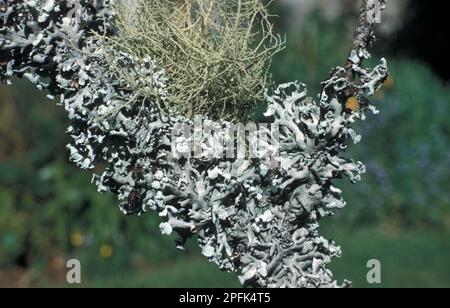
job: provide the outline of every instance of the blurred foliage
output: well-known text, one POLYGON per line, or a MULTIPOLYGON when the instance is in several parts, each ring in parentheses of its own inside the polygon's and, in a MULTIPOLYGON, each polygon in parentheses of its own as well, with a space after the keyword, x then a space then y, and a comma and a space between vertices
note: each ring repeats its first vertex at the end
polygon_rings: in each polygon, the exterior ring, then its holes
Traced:
MULTIPOLYGON (((341 19, 333 22, 325 21, 317 11, 313 11, 310 17, 306 19, 301 32, 300 30, 289 34, 287 38, 287 49, 275 56, 272 66, 273 77, 277 83, 284 83, 298 80, 308 85, 310 96, 320 92, 320 82, 326 79, 329 74, 331 68, 344 64, 347 55, 349 50, 349 43, 351 40, 351 22, 341 19)), ((282 33, 288 25, 285 24, 279 24, 278 32, 282 33)))
MULTIPOLYGON (((238 286, 233 275, 220 273, 216 267, 202 259, 192 243, 184 254, 176 251, 173 239, 159 234, 159 218, 152 214, 139 217, 126 217, 117 209, 117 202, 112 195, 99 195, 90 181, 90 174, 82 171, 69 164, 65 145, 68 141, 64 133, 67 125, 63 109, 47 102, 43 93, 37 93, 29 83, 16 81, 13 87, 0 85, 0 285, 65 285, 65 260, 72 257, 82 260, 87 286, 238 286)), ((349 154, 367 164, 368 172, 360 184, 337 183, 343 188, 349 207, 339 213, 337 217, 326 219, 323 228, 328 235, 343 245, 344 258, 334 264, 338 279, 352 278, 358 286, 365 286, 366 260, 378 256, 390 274, 386 279, 386 286, 450 286, 449 265, 450 250, 447 239, 450 229, 449 167, 450 163, 449 138, 450 90, 423 65, 407 59, 398 59, 388 56, 392 75, 385 88, 375 99, 381 111, 380 115, 369 117, 368 122, 355 124, 355 128, 363 135, 363 143, 350 147, 349 154), (349 227, 360 232, 348 231, 349 227)), ((272 70, 278 83, 297 79, 309 84, 311 96, 318 92, 321 82, 328 74, 330 68, 342 63, 346 56, 350 35, 343 19, 331 25, 314 13, 301 32, 288 36, 288 49, 276 56, 272 70)))
POLYGON ((392 76, 386 91, 380 93, 376 99, 382 114, 370 118, 362 125, 360 132, 364 137, 362 143, 349 148, 355 158, 366 162, 368 172, 360 185, 343 187, 352 209, 343 215, 355 223, 362 224, 381 222, 393 230, 406 227, 422 227, 443 230, 450 229, 450 162, 450 122, 447 115, 450 111, 450 90, 443 87, 440 81, 432 75, 429 69, 418 63, 406 60, 398 60, 391 63, 392 76))

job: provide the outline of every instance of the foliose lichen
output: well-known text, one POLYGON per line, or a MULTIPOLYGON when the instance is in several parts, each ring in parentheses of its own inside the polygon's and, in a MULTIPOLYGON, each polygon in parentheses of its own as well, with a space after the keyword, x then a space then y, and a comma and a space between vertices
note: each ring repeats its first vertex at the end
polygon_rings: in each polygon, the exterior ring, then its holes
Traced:
MULTIPOLYGON (((126 79, 106 69, 108 62, 94 32, 114 36, 114 11, 109 0, 100 1, 0 0, 0 77, 8 83, 14 76, 27 78, 39 89, 48 91, 50 99, 57 99, 66 111, 71 123, 67 131, 73 140, 67 147, 70 152, 70 159, 82 169, 92 170, 102 162, 107 166, 92 178, 100 192, 114 192, 120 201, 120 209, 126 214, 140 215, 150 211, 156 211, 162 219, 160 227, 163 234, 179 233, 178 247, 182 248, 186 240, 195 236, 204 255, 225 271, 236 272, 243 286, 266 287, 349 287, 347 280, 340 286, 334 279, 328 265, 333 257, 342 255, 339 246, 319 235, 319 220, 346 206, 341 190, 332 184, 334 179, 345 177, 356 183, 365 171, 364 165, 343 155, 349 141, 357 143, 361 138, 351 127, 356 120, 364 120, 366 111, 378 112, 364 96, 373 94, 382 84, 388 74, 385 59, 373 69, 363 68, 362 61, 370 56, 364 45, 356 45, 350 55, 348 66, 335 68, 323 85, 323 90, 316 101, 308 96, 306 86, 298 82, 281 85, 271 93, 266 94, 268 122, 278 124, 279 132, 275 139, 272 131, 265 132, 268 141, 277 139, 277 156, 258 154, 253 158, 223 158, 173 156, 172 145, 184 136, 174 128, 193 124, 191 119, 166 114, 157 106, 167 95, 166 74, 151 57, 139 60, 121 50, 108 50, 114 54, 114 63, 127 69, 130 77, 152 85, 156 92, 150 97, 128 90, 126 79), (349 110, 344 103, 351 97, 357 97, 361 105, 357 110, 349 110), (349 72, 359 78, 349 78, 349 72), (139 103, 127 104, 131 99, 139 103)), ((225 129, 208 136, 194 135, 195 143, 206 149, 226 140, 225 129)), ((221 122, 219 126, 226 128, 233 123, 221 122)), ((201 117, 201 122, 210 123, 209 118, 201 117)))

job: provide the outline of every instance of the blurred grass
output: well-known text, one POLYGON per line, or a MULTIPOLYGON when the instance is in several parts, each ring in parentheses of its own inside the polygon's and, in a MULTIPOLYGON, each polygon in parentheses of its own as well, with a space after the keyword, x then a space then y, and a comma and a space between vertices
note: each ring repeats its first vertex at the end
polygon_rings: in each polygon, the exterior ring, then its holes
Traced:
POLYGON ((367 228, 361 227, 354 229, 346 229, 341 226, 330 226, 326 224, 323 228, 325 236, 334 240, 341 245, 343 252, 342 258, 336 259, 332 262, 331 268, 337 280, 347 279, 353 282, 353 286, 362 288, 373 287, 391 288, 396 287, 413 288, 450 287, 450 244, 448 232, 444 233, 426 230, 404 231, 398 234, 394 235, 387 230, 380 228, 367 228), (378 285, 367 284, 366 275, 369 270, 365 266, 370 259, 378 259, 381 263, 382 284, 378 285))
MULTIPOLYGON (((379 228, 360 228, 352 230, 341 226, 327 224, 322 229, 326 235, 340 243, 344 252, 343 257, 334 260, 331 267, 337 280, 341 282, 345 279, 352 281, 355 288, 380 288, 405 287, 409 288, 450 287, 450 246, 449 235, 425 230, 419 231, 406 232, 394 236, 379 228), (367 284, 366 275, 368 271, 366 264, 369 259, 378 259, 381 263, 382 283, 378 285, 367 284)), ((124 269, 119 273, 100 275, 94 271, 84 270, 82 287, 122 287, 127 288, 154 287, 159 288, 168 287, 217 288, 240 287, 236 275, 228 273, 221 273, 214 264, 206 262, 204 258, 198 255, 179 259, 174 262, 153 264, 142 268, 124 269)), ((68 285, 62 280, 51 284, 40 281, 37 285, 45 287, 54 286, 63 287, 68 285)))
POLYGON ((107 275, 103 277, 96 275, 86 277, 82 287, 113 287, 136 288, 148 287, 155 288, 168 288, 176 286, 182 288, 217 288, 240 287, 238 280, 234 274, 220 272, 216 265, 206 262, 204 257, 198 256, 194 258, 186 258, 180 259, 175 262, 150 265, 146 268, 130 270, 121 272, 120 275, 107 275))

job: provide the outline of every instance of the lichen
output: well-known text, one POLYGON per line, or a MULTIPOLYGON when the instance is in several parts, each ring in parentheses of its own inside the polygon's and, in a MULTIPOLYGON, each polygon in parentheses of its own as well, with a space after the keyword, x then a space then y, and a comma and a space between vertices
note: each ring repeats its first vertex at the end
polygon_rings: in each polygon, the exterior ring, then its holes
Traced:
MULTIPOLYGON (((111 48, 106 54, 97 34, 113 35, 115 13, 111 1, 96 1, 80 0, 76 15, 71 14, 71 1, 8 0, 0 2, 0 77, 7 82, 14 76, 27 78, 40 89, 49 91, 51 97, 58 97, 70 120, 68 132, 72 139, 68 147, 71 160, 83 169, 93 169, 106 163, 106 167, 92 177, 100 192, 111 191, 119 197, 121 210, 128 215, 140 215, 150 211, 156 211, 161 218, 160 228, 163 234, 180 234, 179 249, 190 237, 195 237, 204 256, 226 271, 236 272, 243 286, 266 287, 344 287, 350 283, 337 284, 328 266, 332 258, 342 255, 339 246, 321 236, 318 231, 320 220, 346 205, 340 189, 335 186, 334 179, 346 177, 352 182, 358 182, 365 171, 365 166, 344 156, 348 141, 359 142, 361 138, 351 127, 357 120, 364 120, 366 111, 378 112, 364 96, 373 94, 387 77, 386 60, 382 60, 374 69, 363 68, 362 63, 369 55, 364 45, 356 45, 349 59, 349 66, 333 68, 317 100, 309 97, 305 85, 298 82, 283 84, 264 97, 268 105, 265 115, 268 122, 279 125, 277 136, 270 130, 263 131, 267 141, 277 145, 277 156, 256 152, 256 157, 218 158, 173 155, 173 144, 181 140, 206 148, 221 144, 226 137, 226 128, 206 136, 195 134, 186 139, 181 130, 173 129, 184 125, 195 126, 191 118, 166 114, 158 105, 167 95, 168 72, 158 65, 158 61, 149 57, 138 59, 131 54, 111 48), (127 69, 130 79, 143 80, 155 90, 149 96, 129 89, 126 77, 108 68, 112 63, 127 69), (359 108, 345 108, 349 98, 358 99, 359 108), (349 78, 349 71, 359 78, 349 78)), ((211 125, 211 120, 203 114, 199 121, 211 125)), ((223 121, 218 126, 228 128, 234 123, 223 121)))
MULTIPOLYGON (((273 34, 273 26, 269 21, 269 15, 266 5, 259 0, 241 0, 235 1, 207 0, 130 0, 115 6, 117 13, 114 36, 100 36, 101 46, 108 46, 107 52, 119 50, 127 52, 136 59, 151 56, 167 73, 168 82, 167 97, 161 105, 166 112, 191 117, 201 114, 213 119, 242 120, 248 118, 256 104, 264 99, 264 90, 270 82, 269 67, 271 57, 283 48, 282 38, 273 34)), ((128 77, 129 86, 136 92, 147 92, 151 96, 152 84, 139 79, 139 83, 128 77)), ((112 65, 111 69, 122 75, 123 68, 112 65)))

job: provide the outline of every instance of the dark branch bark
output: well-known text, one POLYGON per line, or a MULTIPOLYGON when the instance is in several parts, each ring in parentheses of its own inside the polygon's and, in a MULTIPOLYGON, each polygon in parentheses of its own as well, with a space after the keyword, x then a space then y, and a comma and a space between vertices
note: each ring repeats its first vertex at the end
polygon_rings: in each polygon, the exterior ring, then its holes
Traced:
MULTIPOLYGON (((350 52, 346 61, 345 67, 347 70, 347 78, 349 81, 353 81, 355 77, 354 72, 352 68, 354 64, 358 64, 361 68, 364 60, 365 60, 364 53, 366 53, 367 49, 370 48, 375 39, 374 32, 374 23, 372 23, 369 14, 377 8, 370 5, 371 4, 369 0, 363 0, 361 6, 359 17, 359 21, 353 36, 352 42, 352 46, 350 52)), ((384 0, 374 0, 379 2, 381 10, 384 0)))
POLYGON ((356 50, 365 49, 369 47, 371 39, 373 36, 373 32, 374 24, 369 22, 368 13, 369 9, 369 0, 363 0, 360 11, 359 22, 354 33, 352 43, 352 47, 349 56, 347 60, 347 65, 351 65, 353 63, 350 59, 351 53, 356 50))

